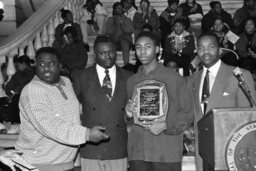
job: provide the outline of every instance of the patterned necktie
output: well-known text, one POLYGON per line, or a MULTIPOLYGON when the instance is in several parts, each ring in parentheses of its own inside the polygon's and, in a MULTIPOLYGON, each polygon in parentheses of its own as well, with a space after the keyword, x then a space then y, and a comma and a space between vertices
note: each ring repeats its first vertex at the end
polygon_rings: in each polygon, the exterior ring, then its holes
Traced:
POLYGON ((111 81, 109 75, 109 71, 107 70, 105 70, 106 75, 105 76, 103 80, 103 83, 102 88, 108 99, 110 101, 112 97, 112 86, 111 81))
POLYGON ((210 91, 209 76, 209 70, 207 70, 204 80, 203 85, 202 92, 202 96, 201 101, 204 105, 204 110, 203 112, 205 115, 206 107, 207 109, 208 99, 210 95, 210 91))

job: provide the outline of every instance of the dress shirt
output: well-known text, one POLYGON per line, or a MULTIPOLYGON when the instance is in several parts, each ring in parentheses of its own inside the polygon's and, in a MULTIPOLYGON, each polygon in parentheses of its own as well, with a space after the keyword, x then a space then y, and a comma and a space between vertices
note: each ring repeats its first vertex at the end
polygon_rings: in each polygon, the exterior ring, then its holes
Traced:
POLYGON ((85 143, 88 132, 87 128, 80 125, 79 103, 73 90, 71 82, 68 78, 62 77, 59 85, 54 85, 48 84, 42 81, 36 76, 35 76, 30 83, 26 85, 22 91, 19 104, 21 124, 20 127, 20 133, 15 148, 22 151, 22 157, 28 162, 32 164, 43 164, 47 165, 65 163, 73 161, 77 153, 78 146, 85 143), (56 86, 61 86, 62 91, 56 86), (63 91, 65 93, 63 97, 63 91), (64 97, 66 95, 67 98, 64 97))
POLYGON ((199 101, 201 105, 202 111, 204 111, 203 107, 204 109, 204 106, 202 102, 201 103, 202 95, 202 91, 204 79, 206 74, 207 70, 209 70, 209 78, 210 90, 209 88, 210 94, 212 89, 212 88, 218 72, 221 64, 221 61, 220 60, 211 67, 210 68, 206 68, 204 65, 203 70, 203 71, 200 84, 199 95, 199 101))
MULTIPOLYGON (((108 69, 111 82, 112 86, 112 98, 114 93, 116 82, 116 67, 114 64, 112 67, 108 69)), ((96 67, 97 72, 101 87, 103 84, 104 77, 106 76, 105 69, 106 71, 106 69, 97 64, 96 67)))

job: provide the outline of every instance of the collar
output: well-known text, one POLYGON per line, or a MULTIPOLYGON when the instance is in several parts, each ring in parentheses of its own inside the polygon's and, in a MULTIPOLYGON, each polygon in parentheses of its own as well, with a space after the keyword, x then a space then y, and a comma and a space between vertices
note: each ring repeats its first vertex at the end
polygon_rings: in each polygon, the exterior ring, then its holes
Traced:
POLYGON ((176 37, 180 39, 186 36, 189 36, 191 34, 185 30, 184 30, 182 34, 180 35, 176 35, 174 31, 170 34, 171 35, 167 37, 176 37))
POLYGON ((36 74, 34 77, 34 80, 39 81, 47 85, 56 86, 66 86, 66 84, 62 77, 60 77, 60 81, 58 83, 50 84, 40 79, 39 78, 36 74))
POLYGON ((142 64, 141 66, 140 66, 138 70, 139 75, 140 74, 147 75, 153 74, 158 72, 157 71, 161 69, 163 66, 163 64, 159 62, 159 64, 158 62, 156 68, 149 73, 147 74, 144 69, 142 64))
MULTIPOLYGON (((97 72, 102 73, 106 74, 105 73, 105 71, 106 69, 97 64, 96 63, 96 68, 97 72)), ((114 64, 112 67, 107 69, 109 71, 109 75, 111 75, 116 72, 116 67, 114 64)))
POLYGON ((219 70, 221 64, 221 60, 219 59, 214 65, 209 68, 207 68, 204 66, 203 69, 204 67, 204 71, 205 73, 207 69, 210 71, 211 75, 213 75, 215 78, 219 70))

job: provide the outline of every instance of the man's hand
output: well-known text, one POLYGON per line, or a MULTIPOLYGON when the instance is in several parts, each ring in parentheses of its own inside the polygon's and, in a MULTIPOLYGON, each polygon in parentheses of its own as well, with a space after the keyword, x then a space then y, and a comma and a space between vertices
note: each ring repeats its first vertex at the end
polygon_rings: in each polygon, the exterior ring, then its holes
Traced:
POLYGON ((166 122, 154 122, 153 124, 148 127, 145 128, 148 129, 152 134, 157 135, 158 135, 163 131, 167 129, 166 122))
POLYGON ((132 118, 133 117, 133 113, 136 112, 136 106, 135 102, 134 102, 131 100, 129 100, 125 108, 126 114, 128 118, 132 118))
POLYGON ((101 141, 101 140, 105 140, 110 138, 109 137, 105 132, 104 134, 105 128, 101 126, 94 126, 94 127, 90 129, 89 136, 89 141, 97 143, 101 141))

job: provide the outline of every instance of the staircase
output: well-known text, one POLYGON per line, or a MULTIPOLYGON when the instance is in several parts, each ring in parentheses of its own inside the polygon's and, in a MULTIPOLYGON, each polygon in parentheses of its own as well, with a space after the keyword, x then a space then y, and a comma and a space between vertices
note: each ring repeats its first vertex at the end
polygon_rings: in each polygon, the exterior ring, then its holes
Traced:
MULTIPOLYGON (((40 48, 44 46, 51 46, 54 40, 55 28, 58 24, 62 22, 59 12, 60 9, 64 7, 72 11, 74 15, 74 21, 78 23, 84 22, 81 19, 83 15, 82 6, 87 0, 47 0, 40 8, 19 27, 16 32, 3 41, 0 42, 0 65, 8 60, 8 64, 7 73, 10 79, 15 72, 15 69, 13 63, 13 59, 14 55, 18 54, 19 56, 24 54, 28 55, 32 60, 35 56, 35 51, 40 48)), ((243 4, 243 0, 222 0, 221 2, 224 9, 233 15, 236 9, 241 7, 243 4)), ((159 15, 167 6, 167 0, 150 0, 151 4, 155 8, 159 15)), ((91 47, 89 53, 88 66, 94 64, 94 56, 92 51, 92 47, 95 36, 91 35, 89 38, 89 43, 91 47)), ((108 13, 108 17, 112 15, 112 4, 117 0, 101 0, 101 1, 107 9, 108 13)), ((210 0, 197 0, 198 3, 202 5, 205 14, 209 9, 209 4, 210 0)), ((117 63, 118 65, 122 65, 122 56, 121 52, 118 52, 117 63)), ((134 52, 131 52, 131 56, 130 61, 134 63, 134 52)), ((0 85, 4 84, 0 73, 0 85)), ((140 0, 136 0, 136 4, 139 5, 140 0)), ((181 3, 186 0, 181 0, 180 4, 181 3)), ((0 88, 0 97, 2 91, 0 88)))

